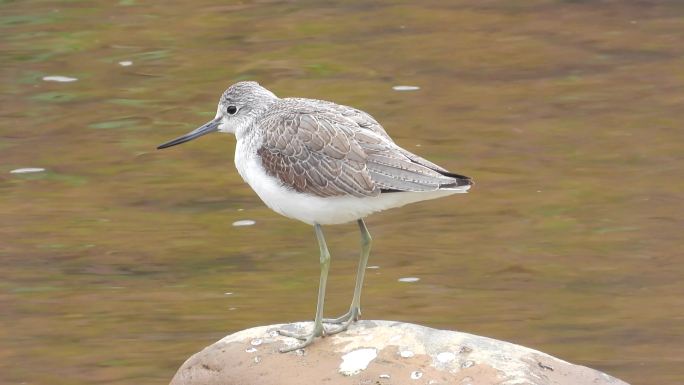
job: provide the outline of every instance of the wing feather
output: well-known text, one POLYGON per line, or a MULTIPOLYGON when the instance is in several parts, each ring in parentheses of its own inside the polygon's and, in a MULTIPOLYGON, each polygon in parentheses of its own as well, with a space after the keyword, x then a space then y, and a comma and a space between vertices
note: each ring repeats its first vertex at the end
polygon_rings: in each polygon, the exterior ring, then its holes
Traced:
POLYGON ((380 192, 380 188, 375 186, 365 165, 365 154, 350 134, 355 123, 345 118, 341 119, 329 112, 313 112, 299 113, 295 111, 271 115, 261 122, 266 127, 263 143, 257 152, 261 156, 263 165, 269 174, 280 179, 287 186, 297 191, 323 197, 349 195, 360 197, 369 196, 377 196, 380 192), (284 127, 291 127, 293 131, 286 131, 284 127), (293 176, 288 170, 294 170, 293 176))
POLYGON ((260 124, 265 128, 263 142, 257 152, 261 157, 263 165, 269 174, 281 180, 284 185, 299 192, 323 197, 349 195, 359 197, 370 197, 379 195, 382 191, 433 191, 445 188, 451 188, 472 184, 469 178, 455 174, 396 145, 381 126, 371 116, 360 110, 327 102, 304 99, 283 99, 284 106, 263 119, 260 124))

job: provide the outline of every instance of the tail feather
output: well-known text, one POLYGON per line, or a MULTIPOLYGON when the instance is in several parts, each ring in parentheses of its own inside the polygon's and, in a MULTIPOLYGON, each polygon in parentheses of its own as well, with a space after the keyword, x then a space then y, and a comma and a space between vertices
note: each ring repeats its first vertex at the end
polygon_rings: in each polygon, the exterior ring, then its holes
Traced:
POLYGON ((400 148, 401 152, 413 162, 428 168, 444 176, 455 179, 455 181, 451 183, 440 184, 439 189, 458 189, 466 186, 470 186, 474 185, 474 181, 470 177, 450 172, 444 168, 404 149, 400 148))
POLYGON ((463 175, 452 173, 436 164, 429 161, 400 147, 395 146, 396 153, 384 151, 368 151, 367 165, 373 179, 381 188, 381 193, 398 192, 425 192, 441 190, 453 190, 457 192, 466 192, 474 182, 471 178, 463 175))
POLYGON ((466 190, 470 188, 470 186, 474 185, 474 181, 469 177, 462 175, 449 172, 448 171, 434 170, 442 175, 453 179, 454 181, 451 183, 440 184, 439 189, 462 189, 467 186, 466 190))

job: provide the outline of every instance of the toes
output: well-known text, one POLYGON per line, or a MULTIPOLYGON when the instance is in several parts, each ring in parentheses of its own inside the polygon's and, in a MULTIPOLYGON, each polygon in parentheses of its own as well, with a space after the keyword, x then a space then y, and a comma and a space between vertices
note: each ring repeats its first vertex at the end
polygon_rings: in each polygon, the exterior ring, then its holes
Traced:
POLYGON ((298 350, 304 347, 300 345, 296 345, 291 347, 286 347, 278 349, 279 352, 282 353, 286 353, 298 350))
POLYGON ((351 323, 351 320, 349 320, 337 328, 335 328, 331 330, 326 330, 326 334, 328 335, 332 335, 337 334, 344 331, 348 330, 349 327, 351 323))
POLYGON ((342 319, 325 319, 321 322, 328 324, 341 324, 346 320, 342 319))
POLYGON ((352 318, 353 314, 350 312, 347 313, 337 318, 331 319, 325 319, 322 321, 323 323, 334 324, 342 324, 346 322, 352 318))
POLYGON ((279 330, 276 332, 281 335, 287 337, 295 338, 303 341, 307 340, 308 335, 302 335, 295 333, 283 330, 279 330))
POLYGON ((304 342, 300 344, 295 345, 282 348, 279 349, 279 352, 284 353, 295 351, 301 349, 302 349, 311 345, 314 340, 314 336, 309 336, 309 338, 306 338, 304 342))

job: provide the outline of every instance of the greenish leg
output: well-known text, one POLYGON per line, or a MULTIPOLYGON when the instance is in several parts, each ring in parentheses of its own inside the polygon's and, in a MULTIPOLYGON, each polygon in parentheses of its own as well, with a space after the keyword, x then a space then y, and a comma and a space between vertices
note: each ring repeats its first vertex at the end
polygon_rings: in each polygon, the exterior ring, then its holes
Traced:
POLYGON ((357 273, 355 288, 352 302, 349 311, 340 317, 335 319, 327 319, 323 322, 342 325, 339 327, 327 332, 327 334, 335 334, 347 330, 350 324, 358 320, 361 313, 360 304, 361 293, 369 256, 371 247, 372 239, 363 220, 359 218, 358 223, 361 235, 361 253, 357 273))
POLYGON ((323 327, 323 314, 324 302, 327 278, 330 264, 330 254, 327 247, 320 224, 314 224, 315 232, 318 242, 320 250, 320 261, 321 271, 316 312, 312 334, 305 335, 301 335, 282 330, 278 334, 303 340, 302 344, 280 349, 282 353, 292 351, 306 347, 312 343, 315 338, 327 334, 323 327))

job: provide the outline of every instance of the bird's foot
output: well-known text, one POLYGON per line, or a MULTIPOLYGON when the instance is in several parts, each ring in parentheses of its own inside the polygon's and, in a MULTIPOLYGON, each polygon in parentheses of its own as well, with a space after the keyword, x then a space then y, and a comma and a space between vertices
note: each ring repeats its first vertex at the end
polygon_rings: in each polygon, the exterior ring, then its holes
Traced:
POLYGON ((316 337, 323 337, 329 333, 324 329, 322 324, 318 325, 314 324, 314 330, 310 333, 296 333, 284 330, 278 330, 278 334, 288 337, 295 338, 304 342, 295 345, 282 348, 278 349, 282 353, 284 353, 293 351, 307 347, 312 344, 316 337))
POLYGON ((323 319, 323 323, 340 325, 344 324, 348 324, 352 322, 358 321, 361 313, 360 308, 356 307, 352 307, 348 312, 341 316, 337 318, 329 319, 323 319))
POLYGON ((357 320, 350 316, 347 320, 339 323, 339 327, 327 330, 326 331, 326 335, 333 335, 348 330, 348 329, 351 324, 357 320))
MULTIPOLYGON (((280 353, 285 353, 305 348, 312 344, 316 337, 313 333, 306 336, 292 336, 290 337, 301 339, 304 341, 300 343, 295 345, 294 345, 281 348, 279 350, 280 353)), ((285 334, 280 333, 284 336, 285 334)))

